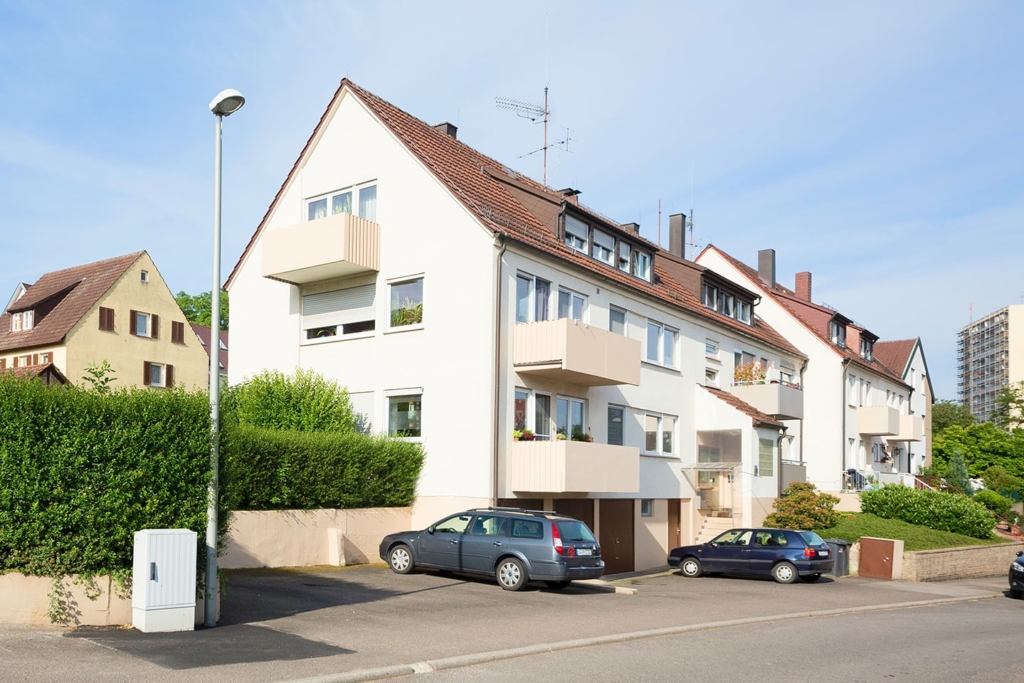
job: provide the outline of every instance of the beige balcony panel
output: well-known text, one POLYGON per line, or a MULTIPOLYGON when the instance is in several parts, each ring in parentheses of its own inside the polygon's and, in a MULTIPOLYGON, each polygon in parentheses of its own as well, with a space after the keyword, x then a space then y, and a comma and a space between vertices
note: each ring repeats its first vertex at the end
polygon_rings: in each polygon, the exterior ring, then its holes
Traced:
POLYGON ((765 414, 781 419, 803 419, 804 409, 803 389, 780 383, 762 384, 732 385, 732 394, 765 414))
POLYGON ((900 430, 900 416, 897 409, 884 406, 866 406, 858 408, 858 432, 863 435, 882 436, 889 436, 898 434, 900 430))
POLYGON ((514 442, 509 452, 508 472, 510 489, 517 492, 558 493, 639 493, 639 448, 566 440, 548 441, 524 441, 514 442))
POLYGON ((379 224, 348 214, 343 213, 266 232, 262 238, 262 276, 295 284, 303 284, 379 270, 380 228, 379 224))
POLYGON ((918 442, 924 440, 924 417, 915 414, 899 415, 899 430, 896 435, 887 437, 887 441, 913 441, 918 442))
POLYGON ((538 376, 588 386, 597 386, 627 384, 636 386, 640 385, 640 366, 641 346, 639 341, 595 327, 567 319, 514 325, 513 362, 518 373, 538 376))

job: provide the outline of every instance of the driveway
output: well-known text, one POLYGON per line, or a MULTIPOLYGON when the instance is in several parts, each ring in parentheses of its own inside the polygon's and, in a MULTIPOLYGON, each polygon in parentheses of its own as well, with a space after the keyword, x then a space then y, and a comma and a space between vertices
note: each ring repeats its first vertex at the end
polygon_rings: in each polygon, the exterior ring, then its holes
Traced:
POLYGON ((491 581, 424 573, 400 576, 379 565, 345 568, 228 571, 228 588, 222 604, 222 619, 218 628, 178 634, 144 634, 128 629, 16 629, 0 631, 0 680, 208 681, 252 683, 301 679, 343 672, 389 666, 639 631, 829 610, 957 598, 980 598, 1001 594, 1005 587, 1003 578, 931 584, 824 578, 817 584, 780 585, 764 580, 707 577, 687 580, 675 573, 621 580, 621 584, 638 589, 635 595, 596 592, 574 586, 561 592, 533 585, 519 593, 504 592, 491 581))

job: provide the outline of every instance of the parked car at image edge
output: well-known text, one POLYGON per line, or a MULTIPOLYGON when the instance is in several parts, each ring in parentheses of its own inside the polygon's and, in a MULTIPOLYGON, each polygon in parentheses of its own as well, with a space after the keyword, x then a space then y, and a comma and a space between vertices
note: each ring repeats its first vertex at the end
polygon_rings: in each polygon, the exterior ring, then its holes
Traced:
POLYGON ((1024 551, 1017 551, 1016 556, 1016 560, 1011 563, 1008 577, 1009 581, 1010 597, 1018 599, 1024 595, 1024 551))
POLYGON ((396 573, 407 574, 417 567, 493 576, 503 589, 513 591, 521 590, 530 580, 542 580, 551 588, 565 588, 574 579, 598 579, 605 571, 599 544, 586 524, 570 517, 551 512, 492 507, 465 511, 443 519, 421 531, 400 532, 383 537, 378 554, 396 573))
POLYGON ((828 545, 815 532, 766 528, 752 529, 732 529, 721 534, 707 543, 676 548, 667 556, 669 565, 679 568, 684 576, 692 578, 714 573, 770 576, 779 583, 793 583, 799 579, 805 582, 816 582, 821 575, 832 570, 834 561, 828 545))

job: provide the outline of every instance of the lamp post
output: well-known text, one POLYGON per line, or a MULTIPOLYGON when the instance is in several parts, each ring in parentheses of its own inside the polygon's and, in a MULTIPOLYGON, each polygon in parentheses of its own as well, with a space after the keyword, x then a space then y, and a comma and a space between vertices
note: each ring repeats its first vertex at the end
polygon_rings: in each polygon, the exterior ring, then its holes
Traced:
POLYGON ((217 573, 218 494, 219 464, 219 391, 220 387, 219 356, 221 229, 222 125, 223 118, 237 111, 244 105, 245 99, 236 89, 225 89, 211 101, 209 108, 216 118, 213 248, 213 268, 211 298, 211 330, 209 348, 209 391, 211 424, 210 461, 211 470, 208 488, 208 519, 206 537, 206 556, 204 602, 205 614, 204 624, 208 627, 216 626, 216 606, 218 590, 217 573))

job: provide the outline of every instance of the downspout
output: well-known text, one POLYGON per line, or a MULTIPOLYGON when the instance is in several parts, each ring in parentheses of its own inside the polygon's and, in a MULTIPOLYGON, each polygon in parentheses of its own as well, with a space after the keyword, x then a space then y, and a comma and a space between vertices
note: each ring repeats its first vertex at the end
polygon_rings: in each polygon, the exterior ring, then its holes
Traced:
MULTIPOLYGON (((805 430, 804 426, 806 419, 806 417, 800 421, 800 437, 799 456, 801 465, 806 466, 804 458, 804 452, 805 430)), ((808 361, 806 360, 801 364, 800 375, 800 381, 801 391, 805 391, 805 373, 808 361)), ((803 398, 806 399, 806 394, 803 398)))
POLYGON ((786 436, 787 427, 785 425, 781 425, 781 430, 776 445, 778 456, 778 466, 777 470, 778 474, 777 478, 778 498, 781 498, 783 493, 783 462, 781 445, 786 436))
POLYGON ((502 348, 501 339, 503 278, 502 260, 507 247, 507 236, 502 233, 497 233, 494 238, 495 256, 495 303, 494 307, 495 317, 494 340, 494 365, 493 436, 493 503, 497 506, 499 489, 500 407, 501 403, 501 355, 502 348))
POLYGON ((847 384, 847 380, 846 375, 847 371, 847 367, 850 362, 850 358, 844 358, 841 367, 842 371, 841 376, 841 382, 840 399, 842 420, 841 441, 841 450, 843 466, 840 481, 842 487, 843 478, 848 468, 846 441, 846 425, 847 405, 845 393, 845 388, 847 384))

